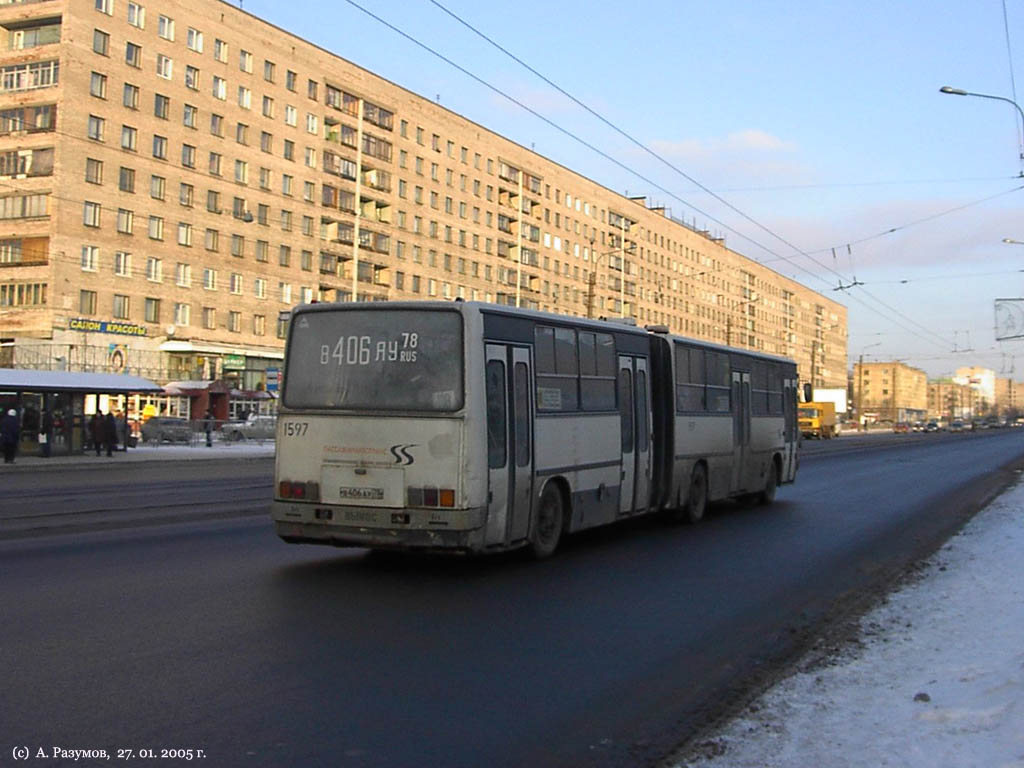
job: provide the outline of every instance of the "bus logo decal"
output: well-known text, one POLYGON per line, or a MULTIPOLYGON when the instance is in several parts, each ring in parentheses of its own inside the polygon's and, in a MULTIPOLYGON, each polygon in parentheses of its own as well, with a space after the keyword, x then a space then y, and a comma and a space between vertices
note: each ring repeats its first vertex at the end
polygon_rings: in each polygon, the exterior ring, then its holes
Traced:
POLYGON ((395 463, 407 466, 414 463, 414 457, 408 452, 410 448, 417 447, 418 444, 397 444, 390 447, 390 452, 395 458, 395 463))

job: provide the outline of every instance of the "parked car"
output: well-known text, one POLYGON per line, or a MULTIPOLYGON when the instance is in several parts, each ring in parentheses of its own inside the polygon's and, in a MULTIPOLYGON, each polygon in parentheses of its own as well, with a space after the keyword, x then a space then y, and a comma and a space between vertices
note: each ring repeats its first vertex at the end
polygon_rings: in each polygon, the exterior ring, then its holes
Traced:
POLYGON ((903 422, 899 422, 894 425, 893 430, 894 433, 907 433, 911 431, 910 424, 903 422))
POLYGON ((235 441, 273 439, 276 431, 276 416, 270 415, 254 415, 244 421, 230 422, 224 425, 222 431, 223 439, 235 441))
POLYGON ((924 428, 924 432, 938 432, 940 428, 938 422, 935 420, 931 420, 927 422, 924 428))
POLYGON ((153 416, 143 422, 140 430, 142 441, 159 443, 163 442, 180 443, 190 443, 193 436, 191 425, 187 420, 182 418, 153 416))
POLYGON ((960 432, 964 431, 964 422, 960 420, 953 420, 949 425, 949 432, 960 432))

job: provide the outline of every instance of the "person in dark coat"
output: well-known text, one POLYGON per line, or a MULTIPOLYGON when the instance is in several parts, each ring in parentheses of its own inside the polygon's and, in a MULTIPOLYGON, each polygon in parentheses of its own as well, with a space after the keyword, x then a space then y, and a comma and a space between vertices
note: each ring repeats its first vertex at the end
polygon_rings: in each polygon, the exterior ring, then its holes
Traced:
POLYGON ((44 458, 49 458, 51 454, 51 447, 53 439, 54 425, 52 417, 48 409, 44 409, 41 416, 39 431, 39 439, 41 454, 44 458))
POLYGON ((212 434, 214 429, 215 423, 214 415, 212 409, 208 409, 205 415, 203 424, 205 433, 207 447, 212 447, 212 434))
POLYGON ((117 426, 116 419, 112 411, 108 411, 108 413, 103 417, 101 430, 106 448, 106 455, 110 458, 113 454, 113 450, 117 441, 117 426))
POLYGON ((101 448, 103 441, 103 419, 98 409, 90 419, 89 424, 90 434, 95 450, 96 456, 100 456, 101 448))
POLYGON ((18 445, 20 427, 16 409, 10 409, 0 420, 0 444, 2 444, 2 448, 4 459, 4 463, 14 463, 18 445))

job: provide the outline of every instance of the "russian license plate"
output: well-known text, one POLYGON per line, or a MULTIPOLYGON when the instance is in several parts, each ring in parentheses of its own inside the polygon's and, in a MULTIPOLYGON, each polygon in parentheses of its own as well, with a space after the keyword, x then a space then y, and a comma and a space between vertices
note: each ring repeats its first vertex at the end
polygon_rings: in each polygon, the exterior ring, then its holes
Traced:
POLYGON ((372 487, 356 487, 342 486, 338 489, 340 498, 370 500, 384 500, 384 489, 372 487))

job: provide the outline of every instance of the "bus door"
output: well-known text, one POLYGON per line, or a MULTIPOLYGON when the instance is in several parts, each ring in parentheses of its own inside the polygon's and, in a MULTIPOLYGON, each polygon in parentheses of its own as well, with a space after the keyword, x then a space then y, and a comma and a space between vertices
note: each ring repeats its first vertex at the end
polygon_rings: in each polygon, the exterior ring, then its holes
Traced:
POLYGON ((619 360, 618 389, 620 414, 621 457, 620 514, 646 509, 649 505, 651 469, 652 471, 650 433, 651 429, 649 399, 648 360, 620 355, 619 360))
POLYGON ((531 509, 533 465, 530 357, 528 348, 489 343, 486 347, 486 403, 488 459, 488 507, 486 545, 504 544, 525 538, 528 533, 531 509))
POLYGON ((741 491, 746 489, 748 473, 747 469, 751 427, 751 380, 749 372, 739 371, 731 371, 733 426, 733 445, 731 490, 741 491))
POLYGON ((784 445, 782 475, 779 481, 788 481, 794 478, 796 468, 796 456, 798 436, 797 425, 797 391, 798 381, 791 379, 784 379, 783 385, 784 405, 784 445))

